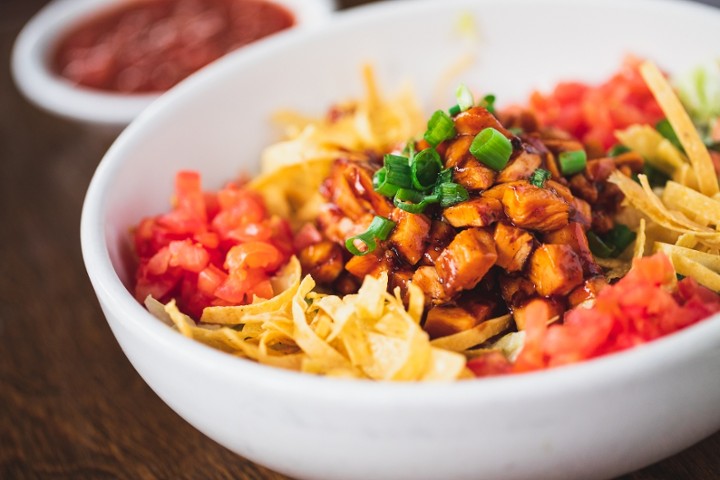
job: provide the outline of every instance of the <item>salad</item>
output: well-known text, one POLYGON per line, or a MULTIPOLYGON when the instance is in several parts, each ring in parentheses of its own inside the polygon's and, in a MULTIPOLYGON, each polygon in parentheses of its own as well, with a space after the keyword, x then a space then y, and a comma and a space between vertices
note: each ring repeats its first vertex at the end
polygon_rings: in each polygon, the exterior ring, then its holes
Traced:
POLYGON ((720 311, 720 201, 717 147, 720 113, 702 106, 712 82, 686 82, 680 97, 655 64, 630 58, 614 76, 599 86, 562 82, 551 93, 534 93, 527 104, 499 108, 492 93, 477 94, 462 84, 456 91, 456 103, 424 119, 409 90, 386 100, 376 86, 371 68, 365 67, 366 98, 334 105, 324 118, 308 118, 294 112, 279 112, 276 120, 285 127, 287 138, 265 149, 260 177, 231 182, 219 192, 204 192, 198 172, 178 172, 171 212, 142 220, 133 232, 138 264, 134 294, 152 313, 187 336, 224 351, 270 365, 321 375, 380 380, 448 380, 533 371, 572 363, 635 347, 691 325, 720 311))

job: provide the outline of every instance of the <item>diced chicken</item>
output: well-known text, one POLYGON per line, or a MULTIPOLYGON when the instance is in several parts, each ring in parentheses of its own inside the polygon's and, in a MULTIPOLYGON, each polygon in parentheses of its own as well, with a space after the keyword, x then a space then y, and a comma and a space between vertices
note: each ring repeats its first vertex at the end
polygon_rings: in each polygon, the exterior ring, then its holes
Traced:
MULTIPOLYGON (((592 181, 605 181, 616 168, 616 163, 614 158, 607 157, 590 160, 587 163, 586 170, 587 178, 592 181)), ((642 158, 640 158, 641 162, 642 158)))
POLYGON ((464 157, 454 168, 453 175, 454 181, 462 185, 467 189, 471 191, 476 191, 485 190, 491 187, 495 182, 495 171, 482 164, 474 156, 464 157))
POLYGON ((520 107, 511 107, 503 109, 500 113, 496 114, 501 123, 507 128, 520 128, 524 134, 537 132, 539 128, 539 124, 536 115, 530 110, 524 109, 520 107))
POLYGON ((525 230, 503 223, 498 223, 495 228, 494 237, 497 253, 497 259, 496 264, 508 272, 514 272, 522 270, 527 259, 530 255, 534 246, 534 236, 525 230))
POLYGON ((366 211, 369 211, 376 215, 383 217, 388 217, 394 207, 390 201, 385 197, 376 192, 373 187, 372 174, 371 170, 354 163, 349 163, 344 171, 344 176, 350 187, 355 194, 364 204, 366 211))
POLYGON ((502 202, 505 213, 516 226, 528 229, 542 231, 550 231, 559 229, 568 223, 570 207, 566 201, 550 189, 536 187, 527 183, 519 182, 511 188, 507 188, 503 193, 502 202))
POLYGON ((338 160, 334 163, 329 177, 324 181, 321 192, 343 215, 353 220, 357 220, 369 213, 367 207, 351 188, 345 175, 345 171, 347 167, 347 162, 338 160))
POLYGON ((499 279, 501 295, 510 308, 521 304, 531 297, 536 296, 536 292, 534 284, 523 274, 513 274, 515 275, 502 274, 499 279))
POLYGON ((529 303, 534 300, 543 302, 547 305, 550 319, 561 316, 565 310, 563 303, 555 298, 551 299, 547 298, 537 298, 537 297, 525 301, 521 305, 515 306, 512 310, 513 316, 518 330, 524 330, 527 320, 526 310, 529 303))
POLYGON ((499 173, 497 177, 497 182, 502 183, 521 180, 527 180, 542 164, 542 158, 539 154, 533 153, 523 150, 508 163, 499 173))
POLYGON ((299 252, 298 257, 304 272, 311 275, 318 283, 329 284, 334 282, 343 270, 344 266, 343 252, 341 247, 337 243, 326 240, 308 246, 304 248, 299 252))
POLYGON ((635 152, 626 152, 619 155, 614 159, 615 163, 618 168, 628 167, 632 173, 638 174, 643 172, 645 162, 643 157, 639 153, 635 152))
POLYGON ((379 248, 373 252, 362 256, 353 256, 345 265, 346 270, 359 279, 363 279, 367 274, 375 277, 379 276, 381 272, 389 272, 394 265, 394 254, 390 251, 384 251, 379 248))
POLYGON ((574 197, 570 189, 565 185, 555 180, 550 179, 546 181, 544 187, 555 193, 569 204, 571 204, 574 198, 574 197))
POLYGON ((401 269, 397 269, 391 272, 389 276, 389 290, 394 292, 395 288, 400 288, 400 291, 403 298, 406 296, 408 289, 408 285, 411 283, 414 271, 406 267, 401 269))
POLYGON ((493 198, 502 201, 502 199, 506 190, 513 188, 516 186, 529 184, 527 181, 515 181, 517 182, 500 183, 487 190, 482 193, 482 196, 486 198, 493 198))
POLYGON ((504 216, 502 203, 496 199, 483 196, 462 202, 447 208, 443 212, 443 216, 452 226, 457 228, 464 227, 484 227, 489 226, 496 222, 504 216))
POLYGON ((420 214, 412 214, 396 208, 391 215, 391 219, 396 222, 396 226, 388 240, 400 257, 411 265, 415 265, 422 257, 429 239, 431 227, 431 221, 427 216, 420 214))
POLYGON ((456 233, 455 229, 449 224, 435 219, 432 223, 428 245, 423 258, 423 264, 434 265, 437 258, 452 240, 456 233))
POLYGON ((471 228, 457 234, 453 240, 436 260, 436 269, 447 294, 452 296, 462 290, 466 290, 474 288, 496 261, 497 257, 494 241, 491 234, 484 230, 471 228))
POLYGON ((438 273, 435 267, 431 266, 420 266, 414 273, 412 277, 412 283, 420 288, 425 293, 426 299, 425 297, 426 304, 435 304, 444 303, 449 299, 442 284, 438 273))
POLYGON ((477 106, 469 109, 459 114, 455 118, 455 127, 459 135, 469 135, 474 137, 483 130, 487 128, 494 128, 511 140, 514 136, 506 128, 502 126, 495 116, 482 107, 477 106))
POLYGON ((589 306, 593 303, 600 291, 608 285, 607 280, 602 276, 596 276, 587 280, 581 285, 575 288, 568 296, 568 302, 571 308, 573 308, 581 305, 585 306, 589 306))
POLYGON ((572 222, 564 227, 555 231, 543 234, 542 240, 549 244, 553 244, 566 245, 572 248, 582 263, 583 271, 586 275, 598 275, 603 272, 596 263, 590 250, 585 230, 581 224, 576 222, 572 222))
POLYGON ((470 146, 474 138, 469 136, 460 136, 453 140, 449 144, 445 152, 444 158, 445 160, 445 167, 448 168, 454 167, 459 164, 469 156, 472 157, 469 151, 470 146))
POLYGON ((583 269, 580 259, 571 246, 566 245, 546 244, 537 248, 530 258, 528 274, 529 279, 533 282, 538 293, 543 296, 566 295, 583 281, 583 269))
POLYGON ((428 312, 423 328, 427 332, 431 339, 447 336, 470 329, 480 324, 486 317, 475 315, 462 307, 451 305, 439 305, 431 308, 428 312))
POLYGON ((344 215, 335 205, 329 203, 321 206, 317 221, 319 229, 326 238, 340 244, 344 244, 345 240, 366 230, 369 226, 373 218, 372 214, 366 213, 355 221, 344 215))
POLYGON ((562 153, 565 152, 584 150, 584 147, 582 143, 572 138, 562 138, 555 132, 555 138, 549 138, 546 136, 543 138, 543 142, 546 148, 555 155, 558 156, 562 153))
POLYGON ((590 181, 584 173, 578 173, 570 178, 570 182, 569 183, 572 193, 585 200, 592 203, 596 202, 598 198, 598 189, 594 182, 590 181))
POLYGON ((580 223, 586 230, 590 228, 592 221, 592 211, 589 203, 579 198, 575 197, 571 205, 571 210, 569 218, 570 221, 580 223))
POLYGON ((599 210, 595 210, 592 215, 592 219, 591 228, 595 233, 599 234, 603 234, 608 232, 614 228, 615 222, 612 215, 605 211, 599 210))

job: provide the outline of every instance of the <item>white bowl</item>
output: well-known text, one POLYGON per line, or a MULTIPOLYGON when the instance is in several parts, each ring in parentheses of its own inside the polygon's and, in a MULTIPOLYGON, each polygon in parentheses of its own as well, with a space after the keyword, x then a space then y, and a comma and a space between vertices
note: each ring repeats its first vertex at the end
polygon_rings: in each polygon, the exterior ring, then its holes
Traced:
MULTIPOLYGON (((385 3, 340 14, 323 29, 281 36, 240 54, 228 56, 175 89, 145 111, 117 140, 100 164, 86 195, 81 226, 82 248, 87 269, 105 315, 122 348, 139 373, 166 403, 200 431, 242 456, 293 477, 311 479, 521 479, 606 478, 643 467, 686 448, 720 428, 720 315, 646 346, 574 366, 544 372, 450 384, 390 384, 320 378, 266 367, 221 353, 181 336, 150 315, 127 291, 132 276, 125 261, 130 255, 128 228, 144 216, 167 210, 175 172, 181 168, 201 171, 206 187, 215 188, 241 171, 254 170, 262 147, 273 140, 269 114, 284 106, 321 114, 332 102, 361 94, 360 65, 372 61, 387 92, 411 79, 423 101, 432 98, 442 74, 463 55, 476 52, 476 64, 460 78, 470 86, 495 92, 501 101, 521 99, 531 88, 570 78, 595 79, 613 72, 626 52, 649 56, 673 72, 716 57, 720 11, 695 4, 655 0, 596 0, 580 2, 565 0, 446 0, 385 3), (477 24, 478 40, 461 35, 456 24, 470 13, 477 24)), ((449 105, 455 80, 446 86, 449 105)))
MULTIPOLYGON (((155 99, 159 97, 161 93, 129 94, 102 91, 79 86, 53 72, 49 64, 53 50, 61 36, 74 26, 125 0, 54 0, 39 11, 26 25, 17 38, 13 50, 11 66, 14 78, 22 93, 37 106, 60 116, 92 124, 98 124, 113 127, 124 127, 155 99)), ((295 14, 297 28, 314 27, 327 21, 335 8, 335 0, 273 0, 295 14)), ((240 50, 246 50, 248 45, 240 50)))

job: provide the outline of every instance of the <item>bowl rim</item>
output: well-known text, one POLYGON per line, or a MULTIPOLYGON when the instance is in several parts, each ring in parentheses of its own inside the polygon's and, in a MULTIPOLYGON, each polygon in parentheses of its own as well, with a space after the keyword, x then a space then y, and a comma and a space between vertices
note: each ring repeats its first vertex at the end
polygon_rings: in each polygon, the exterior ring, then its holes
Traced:
MULTIPOLYGON (((84 263, 97 295, 106 308, 119 313, 117 320, 144 340, 168 351, 171 355, 192 358, 194 362, 211 364, 216 374, 233 378, 246 385, 322 401, 341 400, 350 406, 460 405, 472 401, 499 401, 517 395, 532 397, 593 389, 603 385, 622 383, 627 384, 642 375, 694 357, 696 351, 707 351, 720 345, 720 313, 683 330, 632 349, 571 365, 535 372, 450 383, 421 383, 377 382, 320 377, 282 369, 231 356, 188 338, 169 328, 150 314, 127 290, 113 268, 105 241, 104 220, 103 214, 107 198, 104 193, 120 166, 125 150, 131 150, 141 137, 140 132, 168 107, 219 75, 230 65, 250 66, 275 52, 304 39, 340 34, 346 27, 372 21, 377 17, 396 15, 402 16, 405 12, 493 2, 493 0, 416 0, 412 2, 385 2, 367 5, 338 13, 334 21, 319 29, 293 32, 269 40, 239 55, 230 54, 199 74, 192 76, 147 109, 121 134, 102 159, 90 183, 83 206, 81 221, 81 244, 84 263)), ((626 9, 628 5, 668 9, 668 13, 695 9, 699 15, 711 13, 720 20, 720 10, 704 5, 677 0, 587 0, 585 5, 613 6, 626 9)), ((573 0, 545 0, 551 4, 565 5, 573 0)), ((535 0, 505 0, 520 5, 535 0)))
MULTIPOLYGON (((130 94, 88 88, 76 85, 52 71, 49 65, 49 58, 59 38, 72 27, 126 0, 53 0, 38 11, 26 24, 18 35, 12 48, 11 61, 11 72, 16 85, 25 97, 37 106, 49 112, 65 118, 103 125, 125 126, 151 103, 165 92, 138 93, 130 94)), ((312 28, 328 22, 336 8, 336 0, 268 0, 285 7, 295 15, 297 24, 290 30, 312 28)))

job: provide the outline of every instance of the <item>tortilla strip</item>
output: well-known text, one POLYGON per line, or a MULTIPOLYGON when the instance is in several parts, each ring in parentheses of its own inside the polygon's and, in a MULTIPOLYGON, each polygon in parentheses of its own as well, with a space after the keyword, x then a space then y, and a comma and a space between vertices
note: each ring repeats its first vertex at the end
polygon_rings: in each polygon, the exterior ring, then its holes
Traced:
POLYGON ((507 329, 510 323, 511 315, 507 314, 496 318, 487 320, 472 328, 447 336, 434 339, 430 343, 433 347, 460 352, 482 343, 507 329))
POLYGON ((700 192, 711 197, 719 192, 718 181, 709 152, 700 137, 693 123, 673 89, 657 66, 651 62, 647 61, 640 65, 640 72, 674 130, 688 157, 697 177, 700 192))

